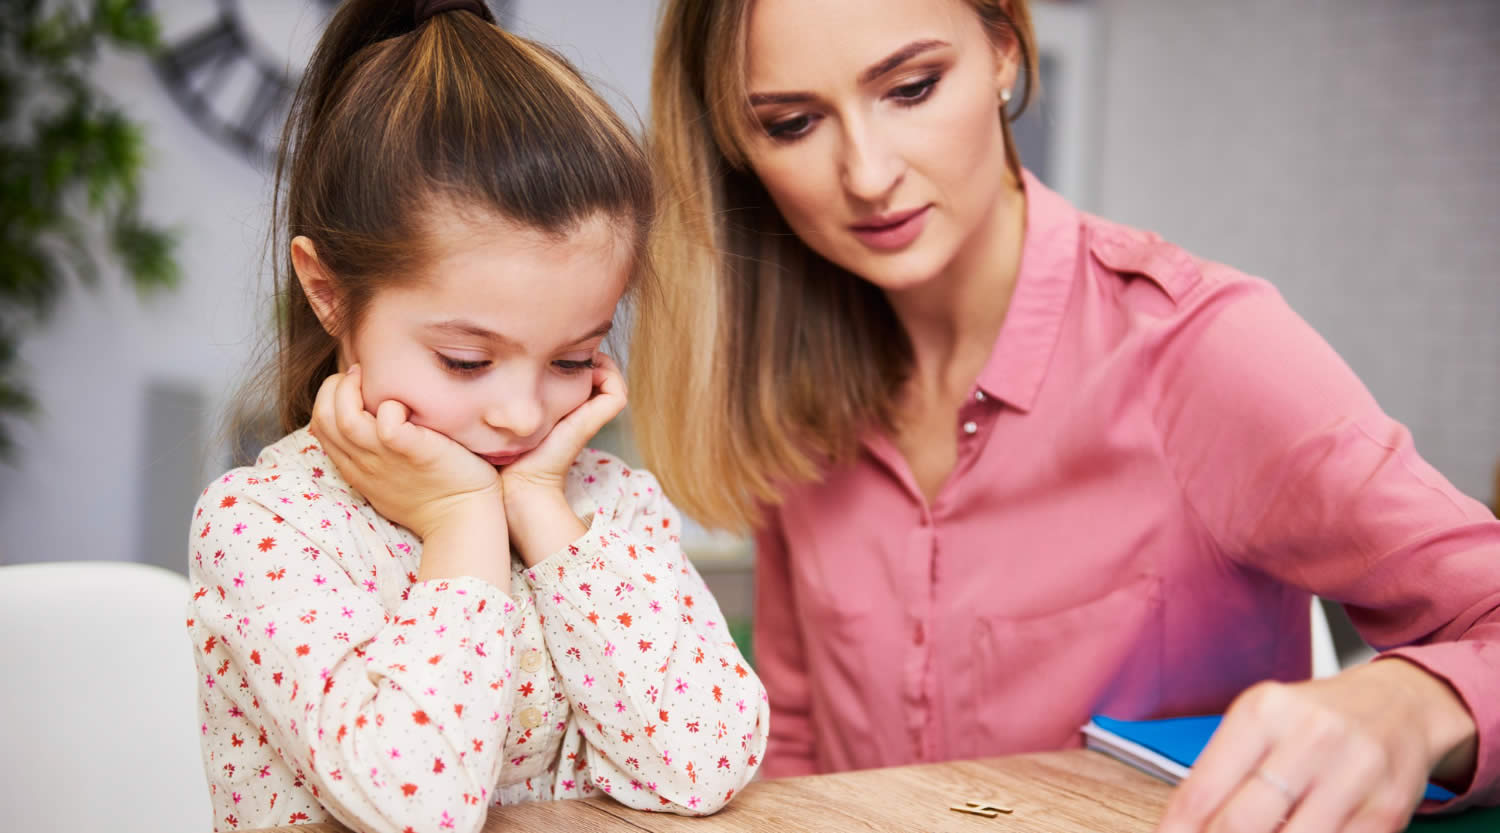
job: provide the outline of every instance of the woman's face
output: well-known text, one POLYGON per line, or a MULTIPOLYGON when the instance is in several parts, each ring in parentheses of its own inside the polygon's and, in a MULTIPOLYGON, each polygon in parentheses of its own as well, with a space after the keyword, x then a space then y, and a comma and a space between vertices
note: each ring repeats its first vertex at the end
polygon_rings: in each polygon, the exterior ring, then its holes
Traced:
POLYGON ((746 150, 751 166, 791 227, 816 253, 889 291, 915 286, 943 274, 977 235, 986 233, 1005 188, 1012 187, 1000 117, 1000 92, 1015 82, 1015 60, 994 44, 976 12, 962 0, 756 0, 750 14, 747 48, 747 87, 759 131, 752 131, 746 150))

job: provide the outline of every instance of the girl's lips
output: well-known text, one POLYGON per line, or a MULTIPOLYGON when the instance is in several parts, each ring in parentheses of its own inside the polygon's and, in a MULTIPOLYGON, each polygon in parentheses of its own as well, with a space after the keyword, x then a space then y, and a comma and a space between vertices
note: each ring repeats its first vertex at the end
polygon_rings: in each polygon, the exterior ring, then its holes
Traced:
POLYGON ((515 452, 517 453, 499 454, 481 454, 480 456, 492 465, 498 467, 508 465, 523 456, 525 452, 515 452))
POLYGON ((911 244, 920 234, 924 227, 929 205, 917 209, 877 218, 871 221, 850 226, 855 236, 870 248, 885 251, 898 250, 911 244))

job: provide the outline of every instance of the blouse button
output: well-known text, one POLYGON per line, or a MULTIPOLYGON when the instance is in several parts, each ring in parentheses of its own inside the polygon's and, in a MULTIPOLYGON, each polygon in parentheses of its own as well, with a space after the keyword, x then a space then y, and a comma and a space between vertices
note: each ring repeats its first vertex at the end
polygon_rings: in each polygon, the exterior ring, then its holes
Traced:
POLYGON ((535 707, 527 707, 520 712, 520 721, 524 729, 535 729, 542 723, 542 716, 540 710, 535 707))
POLYGON ((964 423, 962 427, 965 434, 972 435, 976 433, 978 429, 978 425, 975 421, 971 420, 964 423))
POLYGON ((543 662, 541 652, 535 649, 531 649, 524 653, 521 658, 519 664, 523 671, 530 673, 535 672, 541 668, 543 662))
POLYGON ((975 390, 974 397, 977 402, 982 402, 986 401, 987 397, 985 393, 981 390, 975 390))

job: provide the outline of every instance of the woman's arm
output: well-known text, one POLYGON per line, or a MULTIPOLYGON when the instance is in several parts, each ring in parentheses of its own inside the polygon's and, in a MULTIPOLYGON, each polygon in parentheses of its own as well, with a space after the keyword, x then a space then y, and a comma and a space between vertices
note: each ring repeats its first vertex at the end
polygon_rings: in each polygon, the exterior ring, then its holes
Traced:
MULTIPOLYGON (((1208 264, 1203 280, 1179 301, 1184 310, 1164 336, 1152 370, 1153 404, 1164 451, 1187 501, 1226 557, 1296 587, 1342 602, 1367 641, 1404 662, 1318 682, 1293 684, 1267 698, 1264 689, 1245 696, 1230 709, 1224 726, 1241 739, 1210 748, 1175 806, 1212 805, 1201 785, 1224 778, 1223 797, 1265 788, 1266 778, 1246 776, 1241 787, 1232 775, 1276 766, 1301 741, 1332 725, 1343 729, 1319 749, 1378 749, 1381 762, 1363 781, 1295 777, 1278 773, 1308 812, 1377 814, 1391 810, 1380 796, 1396 795, 1409 813, 1427 777, 1450 779, 1464 793, 1453 805, 1500 801, 1500 661, 1500 526, 1479 503, 1463 495, 1417 454, 1407 430, 1382 412, 1351 370, 1268 286, 1208 264), (1414 694, 1396 699, 1408 712, 1397 720, 1376 719, 1364 696, 1375 689, 1414 694), (1414 669, 1426 676, 1407 686, 1414 669)), ((1312 771, 1347 771, 1332 760, 1312 771)))

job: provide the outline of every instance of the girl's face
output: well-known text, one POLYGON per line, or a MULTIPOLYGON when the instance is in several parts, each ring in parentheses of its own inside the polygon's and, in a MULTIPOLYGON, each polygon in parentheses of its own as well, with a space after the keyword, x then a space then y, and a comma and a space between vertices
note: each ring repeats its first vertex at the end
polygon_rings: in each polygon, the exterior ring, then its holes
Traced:
POLYGON ((610 218, 597 214, 561 238, 491 217, 481 222, 453 210, 430 214, 431 248, 439 254, 427 271, 402 287, 383 290, 372 299, 356 331, 341 340, 341 365, 360 364, 365 408, 373 413, 383 400, 396 399, 410 410, 410 421, 443 434, 499 466, 536 447, 562 418, 591 397, 594 362, 629 277, 634 258, 629 238, 610 218))
POLYGON ((751 166, 791 227, 809 247, 831 261, 889 291, 919 284, 945 272, 977 234, 987 233, 1002 191, 1015 185, 1006 163, 999 94, 1015 82, 1015 60, 995 47, 977 13, 961 0, 755 0, 748 27, 746 84, 761 133, 752 132, 747 152, 751 166))

